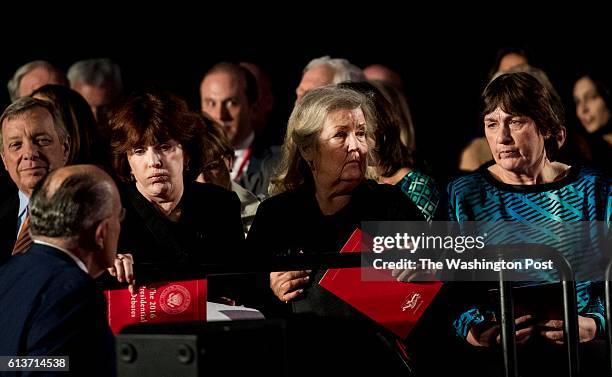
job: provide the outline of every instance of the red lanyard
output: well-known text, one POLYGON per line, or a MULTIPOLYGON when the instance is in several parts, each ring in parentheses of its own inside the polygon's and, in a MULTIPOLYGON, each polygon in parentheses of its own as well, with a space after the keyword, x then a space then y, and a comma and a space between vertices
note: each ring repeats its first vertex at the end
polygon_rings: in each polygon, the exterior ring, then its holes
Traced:
POLYGON ((244 169, 250 158, 250 156, 252 152, 251 148, 247 148, 244 154, 244 155, 243 159, 238 169, 235 177, 234 180, 237 181, 239 180, 242 174, 244 169))

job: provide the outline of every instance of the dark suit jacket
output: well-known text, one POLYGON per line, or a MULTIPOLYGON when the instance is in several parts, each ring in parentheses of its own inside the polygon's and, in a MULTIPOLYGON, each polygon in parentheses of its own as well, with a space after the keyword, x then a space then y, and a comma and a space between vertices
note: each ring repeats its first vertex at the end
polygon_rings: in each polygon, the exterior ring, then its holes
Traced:
MULTIPOLYGON (((133 185, 121 188, 123 206, 126 210, 126 217, 122 224, 119 243, 119 252, 131 252, 134 257, 137 281, 140 263, 154 263, 160 266, 174 265, 179 268, 191 268, 195 263, 204 264, 222 264, 236 261, 243 251, 244 234, 242 228, 240 212, 240 202, 236 194, 214 185, 194 182, 186 185, 181 203, 182 213, 178 223, 170 221, 157 211, 151 203, 143 197, 133 185)), ((209 294, 214 297, 219 286, 209 280, 209 294)), ((175 273, 177 268, 171 268, 175 271, 167 271, 175 273)))
POLYGON ((15 243, 16 242, 19 204, 18 190, 8 176, 8 172, 3 172, 0 175, 0 267, 10 257, 15 243))
POLYGON ((249 191, 259 196, 261 195, 266 196, 271 177, 281 157, 280 146, 273 146, 266 148, 258 148, 254 142, 253 152, 246 172, 241 177, 238 183, 249 191))
MULTIPOLYGON (((270 198, 261 203, 247 237, 247 249, 262 256, 296 254, 301 251, 306 254, 315 253, 330 253, 340 250, 356 228, 361 228, 361 221, 419 221, 424 220, 418 209, 398 187, 387 185, 379 185, 372 181, 367 181, 356 188, 349 203, 336 214, 329 216, 322 215, 314 194, 314 187, 305 184, 293 192, 286 192, 270 198)), ((306 287, 304 297, 293 302, 292 311, 298 313, 313 313, 325 316, 343 317, 356 315, 353 309, 317 284, 326 270, 319 270, 312 273, 310 285, 306 287)), ((271 299, 264 295, 263 301, 268 304, 269 314, 279 314, 278 298, 271 299)), ((263 285, 269 296, 271 291, 266 281, 263 285)))
POLYGON ((18 355, 41 356, 48 355, 69 355, 70 375, 79 376, 112 376, 116 374, 115 363, 114 338, 107 323, 105 299, 96 289, 93 279, 78 267, 74 261, 65 253, 52 247, 34 244, 28 252, 12 258, 0 268, 0 354, 9 356, 18 355))

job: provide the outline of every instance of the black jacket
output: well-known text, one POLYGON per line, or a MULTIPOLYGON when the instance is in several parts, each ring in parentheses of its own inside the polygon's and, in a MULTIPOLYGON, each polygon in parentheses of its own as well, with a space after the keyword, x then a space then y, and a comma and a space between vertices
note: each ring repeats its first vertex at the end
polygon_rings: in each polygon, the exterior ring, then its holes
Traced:
POLYGON ((106 319, 106 304, 103 296, 96 288, 93 279, 86 273, 65 253, 52 247, 34 243, 29 251, 11 258, 4 266, 0 267, 0 308, 0 355, 45 356, 69 356, 70 372, 57 375, 76 376, 115 376, 115 350, 114 339, 106 319))
POLYGON ((18 228, 17 229, 18 220, 19 200, 18 191, 14 184, 10 179, 7 172, 3 172, 0 176, 0 267, 10 257, 16 240, 18 228))
POLYGON ((273 146, 265 148, 258 148, 256 144, 253 147, 253 153, 250 158, 248 167, 245 173, 241 177, 238 183, 245 188, 256 195, 267 196, 267 192, 271 177, 281 157, 280 146, 273 146))
MULTIPOLYGON (((286 192, 270 198, 261 203, 247 238, 248 249, 263 256, 278 255, 294 255, 299 252, 307 253, 322 253, 339 252, 356 228, 361 228, 361 221, 417 221, 424 220, 420 212, 398 187, 387 185, 379 185, 372 181, 363 183, 354 190, 351 200, 346 206, 334 215, 326 216, 321 213, 312 186, 304 185, 294 192, 286 192)), ((319 315, 339 317, 354 315, 354 310, 317 284, 325 271, 312 271, 311 283, 305 290, 304 298, 294 301, 292 307, 294 313, 314 313, 319 315)), ((276 314, 277 309, 272 304, 271 313, 276 314)), ((266 304, 270 304, 267 298, 261 298, 266 304)), ((277 298, 271 302, 281 303, 277 298)), ((268 297, 272 292, 267 287, 268 297)))
MULTIPOLYGON (((120 253, 133 253, 135 265, 135 277, 138 282, 138 272, 147 274, 149 269, 138 268, 143 263, 153 263, 166 272, 174 274, 180 278, 181 271, 176 270, 184 267, 188 274, 193 274, 193 267, 199 264, 226 264, 237 259, 242 252, 244 235, 240 215, 240 202, 236 194, 214 185, 193 182, 186 185, 181 201, 182 213, 178 222, 172 222, 157 211, 151 203, 142 196, 134 186, 121 187, 122 203, 126 210, 126 217, 122 224, 118 249, 120 253)), ((209 291, 213 297, 218 286, 209 280, 209 291)))

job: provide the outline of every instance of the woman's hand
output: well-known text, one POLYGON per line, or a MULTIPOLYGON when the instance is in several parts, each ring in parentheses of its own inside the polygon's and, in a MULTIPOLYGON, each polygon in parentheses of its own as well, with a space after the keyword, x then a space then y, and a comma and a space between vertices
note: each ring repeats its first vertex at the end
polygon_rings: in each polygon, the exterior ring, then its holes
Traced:
POLYGON ((270 287, 277 298, 286 303, 300 296, 303 292, 302 287, 308 283, 310 279, 309 275, 312 270, 303 270, 299 271, 270 272, 270 287))
MULTIPOLYGON (((546 340, 554 344, 559 345, 564 344, 564 334, 563 330, 564 324, 564 320, 546 320, 538 323, 540 335, 546 340)), ((597 328, 595 320, 589 317, 579 316, 578 319, 579 341, 581 343, 592 340, 596 335, 597 328)))
MULTIPOLYGON (((500 325, 495 321, 485 321, 480 324, 471 327, 466 338, 467 342, 474 346, 489 347, 501 343, 500 325)), ((515 326, 521 328, 515 331, 515 341, 517 345, 522 346, 528 342, 535 331, 535 326, 528 323, 533 320, 533 315, 525 315, 515 319, 515 326)))
POLYGON ((113 276, 117 278, 118 281, 122 283, 124 282, 129 284, 128 289, 132 295, 136 293, 134 276, 133 269, 133 256, 130 254, 117 254, 112 267, 108 268, 109 273, 113 276))

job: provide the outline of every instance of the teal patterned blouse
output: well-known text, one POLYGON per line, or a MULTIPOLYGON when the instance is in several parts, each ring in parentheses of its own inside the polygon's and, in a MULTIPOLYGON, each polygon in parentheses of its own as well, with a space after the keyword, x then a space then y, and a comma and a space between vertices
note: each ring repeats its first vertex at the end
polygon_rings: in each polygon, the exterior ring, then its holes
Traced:
MULTIPOLYGON (((595 169, 573 167, 564 179, 553 183, 529 186, 518 186, 501 183, 491 176, 487 169, 490 165, 484 165, 476 172, 456 179, 448 185, 449 213, 449 220, 458 222, 477 221, 483 222, 494 221, 540 222, 553 227, 556 221, 566 224, 584 222, 603 222, 607 230, 605 237, 609 239, 612 219, 612 185, 611 180, 595 169)), ((605 327, 603 297, 600 284, 592 281, 585 280, 576 282, 578 315, 593 317, 596 321, 599 335, 603 334, 605 327)), ((455 329, 460 337, 465 338, 470 327, 485 320, 488 310, 468 305, 454 322, 455 329)), ((582 250, 577 253, 566 245, 560 243, 557 248, 563 253, 572 265, 584 265, 590 262, 594 263, 606 253, 599 249, 597 255, 582 250)), ((545 229, 535 234, 532 238, 540 237, 545 229)))
POLYGON ((440 203, 440 193, 433 179, 430 177, 418 171, 411 171, 404 176, 396 185, 404 192, 423 214, 427 221, 434 219, 440 203))

